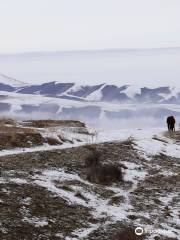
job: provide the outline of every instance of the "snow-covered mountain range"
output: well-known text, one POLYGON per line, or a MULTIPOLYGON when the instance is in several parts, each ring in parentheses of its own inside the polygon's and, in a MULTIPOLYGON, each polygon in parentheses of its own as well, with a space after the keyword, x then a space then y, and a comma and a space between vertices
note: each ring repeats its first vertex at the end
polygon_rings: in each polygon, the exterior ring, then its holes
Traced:
POLYGON ((29 113, 28 118, 52 118, 79 119, 85 121, 104 122, 104 118, 109 121, 122 119, 126 124, 130 119, 134 125, 134 118, 151 118, 151 121, 143 120, 143 123, 151 124, 155 118, 158 124, 164 122, 167 115, 175 115, 176 118, 180 117, 180 70, 179 66, 180 58, 180 48, 169 48, 165 49, 120 49, 96 51, 56 52, 16 54, 4 55, 0 55, 0 111, 1 115, 8 114, 15 114, 19 116, 29 113))
POLYGON ((45 83, 37 85, 30 85, 6 76, 4 75, 0 75, 0 111, 2 115, 6 113, 21 116, 25 114, 32 118, 45 118, 77 119, 85 121, 108 120, 126 119, 143 118, 151 118, 163 120, 168 115, 174 115, 180 118, 180 91, 176 88, 164 86, 156 88, 152 88, 129 85, 101 84, 94 85, 90 84, 83 84, 52 82, 45 83))
POLYGON ((82 83, 82 85, 70 82, 61 83, 59 82, 50 82, 41 84, 33 85, 29 85, 4 75, 0 74, 0 91, 14 92, 22 94, 33 94, 70 100, 73 100, 83 102, 98 102, 131 103, 159 103, 176 104, 180 104, 180 89, 173 87, 164 86, 155 88, 151 88, 135 85, 131 85, 111 84, 104 83, 95 85, 82 83))

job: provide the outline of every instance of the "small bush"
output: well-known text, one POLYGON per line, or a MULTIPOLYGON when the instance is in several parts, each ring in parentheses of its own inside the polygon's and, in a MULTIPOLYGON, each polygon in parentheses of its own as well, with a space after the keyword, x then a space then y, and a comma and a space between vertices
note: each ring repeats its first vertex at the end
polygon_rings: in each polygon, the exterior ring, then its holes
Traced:
POLYGON ((47 143, 50 145, 61 145, 62 143, 56 139, 54 138, 46 138, 47 143))
POLYGON ((109 184, 113 182, 123 181, 122 174, 122 172, 120 168, 114 165, 110 164, 101 164, 100 160, 100 156, 99 152, 93 149, 85 161, 85 165, 87 169, 87 180, 89 180, 91 182, 102 184, 109 184))

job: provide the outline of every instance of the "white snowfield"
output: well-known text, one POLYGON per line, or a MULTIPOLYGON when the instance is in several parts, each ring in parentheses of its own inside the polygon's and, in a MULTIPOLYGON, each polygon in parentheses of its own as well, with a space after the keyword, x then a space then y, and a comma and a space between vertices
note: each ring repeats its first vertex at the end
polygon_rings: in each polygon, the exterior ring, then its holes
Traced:
MULTIPOLYGON (((101 93, 99 92, 93 92, 94 96, 90 96, 90 98, 88 102, 82 102, 66 99, 56 98, 33 94, 22 94, 14 92, 12 92, 0 91, 0 95, 3 95, 8 97, 6 98, 1 100, 2 103, 6 103, 11 104, 12 108, 10 112, 12 114, 22 109, 22 105, 27 104, 27 105, 38 106, 41 104, 54 104, 59 106, 58 114, 59 113, 61 113, 63 107, 69 108, 72 107, 77 108, 90 106, 94 106, 99 107, 103 110, 118 112, 120 110, 133 110, 135 111, 144 109, 147 110, 155 108, 159 109, 160 108, 161 108, 173 111, 180 112, 179 104, 164 104, 158 103, 160 104, 154 103, 143 104, 135 103, 125 103, 121 104, 114 102, 108 102, 98 101, 101 93)), ((128 93, 133 96, 132 92, 128 93)), ((132 90, 133 87, 131 85, 131 92, 132 90)))
POLYGON ((141 154, 148 159, 148 157, 162 153, 172 157, 176 157, 179 158, 180 156, 180 145, 176 144, 174 140, 165 137, 164 134, 167 131, 166 128, 148 128, 144 129, 134 129, 106 131, 103 131, 99 133, 98 137, 98 141, 101 142, 112 141, 125 140, 129 138, 133 139, 136 145, 136 148, 139 152, 141 154))

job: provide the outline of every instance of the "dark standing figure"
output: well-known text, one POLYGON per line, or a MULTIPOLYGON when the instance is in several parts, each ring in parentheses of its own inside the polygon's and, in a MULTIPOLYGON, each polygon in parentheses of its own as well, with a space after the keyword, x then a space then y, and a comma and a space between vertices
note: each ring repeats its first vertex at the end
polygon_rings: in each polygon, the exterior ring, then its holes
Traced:
POLYGON ((169 116, 167 119, 167 124, 169 132, 170 131, 175 131, 175 124, 176 122, 174 116, 169 116))

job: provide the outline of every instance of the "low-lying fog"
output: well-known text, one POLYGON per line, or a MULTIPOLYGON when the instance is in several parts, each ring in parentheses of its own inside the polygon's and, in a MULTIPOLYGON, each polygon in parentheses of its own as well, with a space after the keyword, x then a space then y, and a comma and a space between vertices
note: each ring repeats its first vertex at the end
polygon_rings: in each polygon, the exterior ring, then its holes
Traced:
MULTIPOLYGON (((148 117, 144 116, 128 118, 114 119, 109 119, 105 117, 100 118, 102 119, 97 119, 87 118, 89 117, 84 118, 80 116, 79 118, 69 118, 59 117, 56 115, 48 113, 42 113, 36 114, 38 113, 24 114, 9 114, 11 113, 2 115, 2 117, 7 117, 20 120, 30 120, 35 119, 33 120, 46 119, 54 119, 59 120, 63 119, 64 120, 68 119, 75 120, 79 120, 86 123, 88 127, 94 128, 98 131, 107 130, 119 130, 123 129, 131 131, 131 130, 136 129, 158 128, 165 128, 165 130, 167 126, 166 121, 166 117, 157 118, 155 117, 148 117)), ((175 116, 176 120, 176 130, 179 129, 180 125, 180 116, 175 116)))
POLYGON ((69 82, 73 82, 93 84, 102 82, 123 84, 137 84, 143 86, 149 86, 153 87, 162 86, 175 86, 180 85, 179 81, 180 77, 180 70, 179 66, 180 60, 180 48, 166 48, 168 49, 130 50, 131 49, 119 50, 89 51, 69 52, 63 52, 35 53, 11 55, 0 55, 0 72, 7 75, 15 78, 21 81, 37 84, 39 83, 52 81, 69 82))

